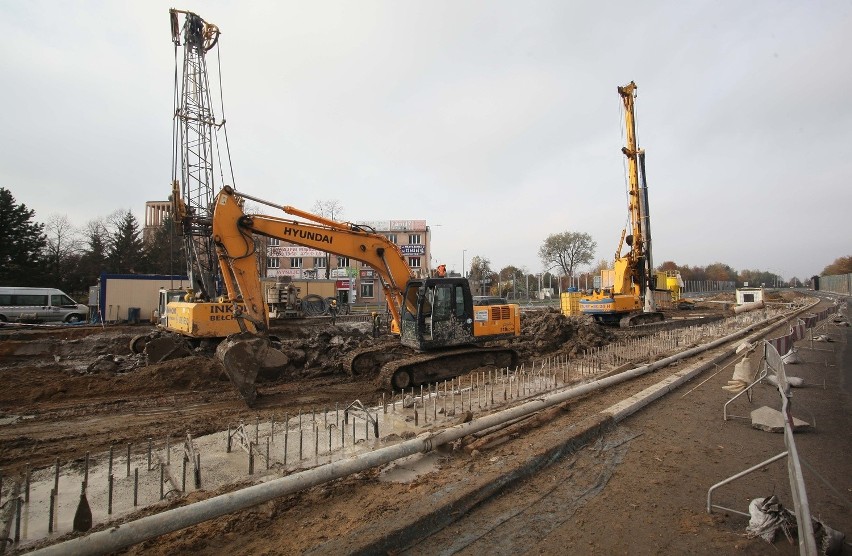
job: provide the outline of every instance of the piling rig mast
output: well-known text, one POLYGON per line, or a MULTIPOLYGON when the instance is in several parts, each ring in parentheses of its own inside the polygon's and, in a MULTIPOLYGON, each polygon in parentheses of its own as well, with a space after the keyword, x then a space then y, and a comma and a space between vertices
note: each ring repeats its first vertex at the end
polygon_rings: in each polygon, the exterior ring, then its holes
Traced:
MULTIPOLYGON (((220 187, 214 182, 217 169, 223 182, 223 162, 219 155, 218 131, 221 127, 225 136, 225 152, 227 156, 227 135, 224 129, 225 120, 217 121, 212 105, 206 59, 206 54, 216 46, 220 33, 216 25, 206 22, 197 14, 187 11, 170 9, 170 18, 172 39, 175 49, 175 81, 174 94, 172 188, 171 198, 173 218, 183 239, 191 287, 197 299, 213 299, 219 290, 218 263, 212 236, 212 220, 214 196, 220 187), (181 14, 184 18, 182 27, 178 24, 181 14)), ((227 167, 233 184, 233 173, 228 159, 227 167)))
POLYGON ((628 224, 622 232, 615 255, 613 273, 613 284, 609 287, 603 287, 589 296, 579 298, 580 312, 590 315, 599 323, 626 327, 663 321, 663 314, 655 310, 652 293, 654 277, 651 246, 651 234, 647 185, 645 173, 645 152, 637 146, 635 115, 635 98, 637 86, 632 80, 628 85, 617 88, 624 110, 626 134, 626 145, 621 149, 627 160, 628 188, 628 224), (625 255, 621 252, 625 244, 631 249, 625 255))

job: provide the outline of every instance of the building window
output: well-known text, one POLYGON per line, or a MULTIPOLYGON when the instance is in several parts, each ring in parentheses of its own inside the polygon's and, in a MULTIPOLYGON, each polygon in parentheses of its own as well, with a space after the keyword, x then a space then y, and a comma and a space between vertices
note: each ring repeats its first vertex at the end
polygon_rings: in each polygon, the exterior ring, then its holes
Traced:
POLYGON ((267 258, 267 268, 270 269, 276 269, 280 267, 280 259, 276 257, 271 257, 267 258))
POLYGON ((388 240, 393 243, 396 244, 397 244, 397 235, 395 234, 385 234, 388 240))
POLYGON ((303 264, 303 261, 301 257, 292 257, 294 258, 290 258, 290 268, 302 268, 303 264))
POLYGON ((408 243, 418 245, 422 244, 421 238, 421 234, 409 234, 408 239, 408 243))
POLYGON ((314 260, 314 268, 326 268, 327 266, 327 257, 315 257, 314 260))
POLYGON ((268 240, 268 246, 279 246, 280 244, 280 240, 277 238, 267 238, 268 240))
POLYGON ((374 298, 374 282, 361 282, 361 298, 374 298))
POLYGON ((349 259, 348 257, 337 257, 337 268, 347 268, 350 266, 349 259))
POLYGON ((420 268, 421 264, 421 258, 419 257, 409 257, 408 259, 408 263, 409 267, 414 268, 420 268))

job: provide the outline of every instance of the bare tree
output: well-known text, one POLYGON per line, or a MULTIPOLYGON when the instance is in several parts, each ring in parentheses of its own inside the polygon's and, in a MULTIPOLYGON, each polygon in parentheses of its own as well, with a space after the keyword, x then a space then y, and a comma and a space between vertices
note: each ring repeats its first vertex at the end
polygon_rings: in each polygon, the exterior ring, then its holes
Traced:
POLYGON ((468 276, 472 290, 478 291, 482 295, 488 295, 493 284, 493 279, 497 275, 490 269, 490 260, 484 257, 474 256, 471 261, 470 271, 468 276))
MULTIPOLYGON (((339 200, 333 199, 335 200, 317 200, 314 204, 311 209, 313 213, 328 219, 338 221, 342 220, 344 216, 343 206, 339 200)), ((331 263, 330 256, 326 252, 325 271, 325 278, 330 279, 331 263)))
POLYGON ((67 215, 53 214, 47 218, 44 229, 46 237, 45 253, 52 282, 64 286, 63 280, 69 273, 72 267, 76 266, 76 261, 80 254, 83 242, 79 231, 71 223, 67 215))
POLYGON ((573 277, 574 271, 578 266, 591 263, 597 246, 596 242, 586 233, 566 231, 548 236, 539 250, 538 254, 544 267, 558 266, 566 276, 573 277))
POLYGON ((328 219, 339 221, 344 218, 344 211, 343 206, 339 200, 333 199, 335 200, 319 200, 314 203, 311 210, 313 213, 328 219))

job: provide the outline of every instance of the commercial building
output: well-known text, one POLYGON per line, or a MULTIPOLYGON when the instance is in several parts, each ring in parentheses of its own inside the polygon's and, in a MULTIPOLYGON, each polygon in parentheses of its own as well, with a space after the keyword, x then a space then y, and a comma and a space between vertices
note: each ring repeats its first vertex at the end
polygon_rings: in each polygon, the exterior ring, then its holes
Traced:
MULTIPOLYGON (((382 305, 385 301, 382 283, 377 274, 372 268, 352 259, 331 255, 322 251, 290 244, 271 238, 265 238, 267 243, 264 253, 266 278, 289 277, 294 280, 335 279, 338 300, 358 306, 382 305)), ((428 277, 431 272, 430 230, 425 220, 387 220, 383 221, 356 221, 357 225, 367 227, 386 237, 400 248, 415 277, 428 277)))
POLYGON ((145 214, 142 232, 144 241, 148 241, 156 229, 164 225, 167 219, 171 218, 172 205, 170 201, 148 201, 145 205, 145 214))

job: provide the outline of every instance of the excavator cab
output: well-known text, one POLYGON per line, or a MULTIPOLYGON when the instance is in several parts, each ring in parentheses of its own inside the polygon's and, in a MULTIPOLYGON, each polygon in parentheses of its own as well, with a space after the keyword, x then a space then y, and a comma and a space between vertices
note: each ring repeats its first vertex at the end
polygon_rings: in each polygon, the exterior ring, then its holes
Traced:
POLYGON ((402 344, 420 351, 427 351, 437 347, 462 345, 474 343, 473 324, 473 307, 472 296, 468 280, 461 278, 429 278, 422 280, 410 280, 406 286, 402 310, 400 331, 402 344))

